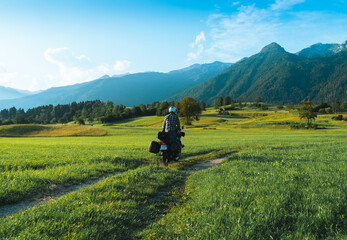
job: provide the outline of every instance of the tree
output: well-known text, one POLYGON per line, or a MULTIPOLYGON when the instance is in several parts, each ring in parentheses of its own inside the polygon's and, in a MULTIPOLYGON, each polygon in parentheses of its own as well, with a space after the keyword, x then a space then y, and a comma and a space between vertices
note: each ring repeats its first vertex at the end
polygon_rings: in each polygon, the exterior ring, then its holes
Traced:
POLYGON ((341 105, 341 109, 345 111, 347 110, 347 102, 343 102, 341 105))
POLYGON ((66 116, 64 115, 63 117, 59 119, 59 122, 63 124, 69 123, 68 122, 68 120, 66 116))
POLYGON ((254 99, 255 105, 256 107, 260 107, 261 105, 260 106, 261 98, 258 96, 257 95, 254 99))
POLYGON ((17 113, 17 109, 14 107, 13 107, 9 109, 9 118, 14 118, 15 117, 17 113))
POLYGON ((140 110, 142 113, 142 115, 146 115, 147 111, 147 109, 145 105, 144 104, 140 104, 139 106, 140 110))
POLYGON ((201 109, 199 103, 197 103, 195 99, 191 97, 184 97, 180 102, 180 107, 179 112, 180 116, 184 117, 185 121, 185 122, 187 125, 191 125, 191 122, 194 120, 199 120, 199 116, 201 113, 201 109))
POLYGON ((340 109, 340 101, 339 103, 338 99, 334 99, 331 104, 332 111, 336 114, 340 109))
POLYGON ((168 113, 169 106, 170 106, 168 102, 166 101, 162 101, 164 102, 161 102, 156 111, 156 115, 159 116, 163 116, 168 113))
POLYGON ((78 123, 80 125, 85 125, 85 123, 84 119, 80 118, 76 118, 75 121, 75 123, 78 123))
POLYGON ((26 119, 24 114, 19 114, 14 118, 14 122, 17 124, 24 124, 28 123, 26 119))
POLYGON ((304 104, 302 104, 299 110, 299 115, 300 119, 307 119, 307 128, 311 127, 310 126, 310 122, 311 118, 313 120, 317 117, 317 113, 315 111, 314 113, 314 108, 312 102, 308 101, 305 101, 304 104))
POLYGON ((223 104, 223 99, 224 98, 220 97, 214 102, 214 106, 216 109, 222 106, 223 104))
POLYGON ((206 110, 206 104, 202 99, 199 103, 201 110, 204 111, 206 110))
POLYGON ((231 97, 229 96, 225 96, 227 97, 224 97, 223 101, 223 105, 226 106, 226 105, 230 105, 232 101, 231 102, 231 97))

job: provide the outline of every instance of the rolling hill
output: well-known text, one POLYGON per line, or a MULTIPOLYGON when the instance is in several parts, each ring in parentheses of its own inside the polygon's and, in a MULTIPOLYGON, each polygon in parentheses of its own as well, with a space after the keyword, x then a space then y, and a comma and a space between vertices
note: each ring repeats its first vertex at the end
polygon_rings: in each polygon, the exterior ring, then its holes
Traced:
POLYGON ((0 101, 0 109, 13 107, 26 109, 38 106, 51 104, 53 105, 92 100, 112 101, 116 104, 123 104, 127 106, 132 106, 144 103, 151 103, 155 101, 161 101, 179 92, 203 82, 219 73, 231 65, 230 63, 214 62, 209 64, 197 64, 178 70, 172 71, 167 73, 153 72, 146 72, 113 77, 103 76, 102 78, 89 82, 68 86, 51 88, 40 93, 16 99, 0 101))
POLYGON ((298 103, 307 98, 316 103, 323 102, 329 102, 336 98, 342 101, 347 101, 347 51, 341 51, 336 54, 324 57, 310 58, 300 56, 286 52, 281 46, 276 43, 272 43, 262 49, 261 52, 234 64, 230 67, 216 76, 169 99, 178 100, 185 96, 191 96, 199 100, 203 100, 211 104, 217 98, 221 96, 230 96, 231 98, 252 101, 255 97, 259 96, 263 101, 271 103, 298 103))

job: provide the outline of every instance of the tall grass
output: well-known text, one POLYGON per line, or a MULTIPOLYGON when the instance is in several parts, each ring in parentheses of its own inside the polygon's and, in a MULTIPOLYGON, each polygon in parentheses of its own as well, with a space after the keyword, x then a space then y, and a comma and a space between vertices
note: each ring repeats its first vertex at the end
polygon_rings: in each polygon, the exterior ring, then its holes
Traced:
POLYGON ((200 172, 191 176, 186 187, 184 204, 174 209, 162 219, 148 228, 143 234, 143 238, 148 239, 324 239, 328 237, 341 238, 346 237, 347 223, 346 219, 347 201, 346 197, 347 187, 346 166, 347 146, 346 139, 342 141, 334 141, 330 143, 305 144, 301 145, 286 145, 278 147, 269 147, 262 149, 251 149, 232 155, 227 162, 215 168, 200 172))

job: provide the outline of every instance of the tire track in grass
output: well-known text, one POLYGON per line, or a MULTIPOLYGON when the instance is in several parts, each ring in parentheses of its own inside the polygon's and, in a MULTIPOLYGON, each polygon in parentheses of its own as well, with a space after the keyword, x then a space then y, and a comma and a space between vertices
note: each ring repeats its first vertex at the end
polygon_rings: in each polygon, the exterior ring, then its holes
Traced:
POLYGON ((67 194, 96 184, 100 181, 108 177, 111 177, 119 174, 124 172, 117 172, 115 173, 107 174, 96 179, 85 182, 84 183, 67 186, 66 187, 58 185, 52 184, 51 188, 54 189, 50 192, 46 193, 41 193, 35 196, 28 199, 28 200, 12 204, 5 205, 0 207, 0 217, 5 217, 16 213, 22 210, 24 210, 37 205, 43 202, 48 201, 54 200, 67 194))
POLYGON ((186 174, 185 172, 152 165, 148 165, 107 178, 97 184, 84 188, 53 201, 46 202, 34 207, 5 218, 0 218, 0 239, 5 239, 20 238, 27 239, 31 238, 40 239, 44 238, 55 239, 69 238, 78 239, 135 239, 138 234, 150 224, 165 215, 168 209, 179 200, 177 186, 184 186, 186 174), (167 192, 167 194, 162 194, 162 192, 167 192), (152 199, 157 196, 157 199, 152 199))
MULTIPOLYGON (((79 184, 67 186, 67 187, 52 185, 52 191, 48 193, 42 193, 30 198, 30 199, 18 203, 5 205, 0 207, 0 217, 5 217, 11 215, 39 204, 46 201, 54 200, 67 194, 79 190, 79 189, 91 186, 108 177, 114 176, 123 172, 118 172, 116 173, 108 174, 100 177, 94 180, 79 184)), ((171 167, 177 167, 182 170, 181 166, 183 163, 184 170, 188 173, 204 170, 217 165, 224 161, 231 154, 237 151, 232 151, 225 155, 224 157, 201 162, 199 158, 205 159, 210 156, 213 152, 211 153, 189 157, 181 160, 175 163, 170 164, 171 167), (196 163, 197 158, 199 163, 196 163), (188 164, 190 163, 194 163, 196 164, 188 164)), ((166 197, 169 193, 168 189, 164 189, 151 199, 151 201, 156 201, 166 197)), ((220 156, 220 153, 216 153, 217 156, 220 156)))
POLYGON ((175 168, 179 170, 184 170, 188 172, 191 172, 203 170, 208 168, 213 167, 219 164, 229 157, 228 156, 236 153, 241 149, 226 149, 224 150, 216 151, 205 154, 193 156, 186 158, 170 164, 169 162, 169 166, 171 168, 175 168))

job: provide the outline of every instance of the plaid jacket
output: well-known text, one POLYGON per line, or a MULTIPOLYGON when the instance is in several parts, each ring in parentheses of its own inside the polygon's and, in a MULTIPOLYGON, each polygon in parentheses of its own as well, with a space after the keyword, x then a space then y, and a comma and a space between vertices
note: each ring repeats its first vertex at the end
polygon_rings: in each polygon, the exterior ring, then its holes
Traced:
POLYGON ((177 115, 173 113, 169 113, 171 114, 166 115, 164 119, 163 126, 164 131, 166 132, 179 130, 179 131, 181 130, 180 125, 180 121, 177 115))

